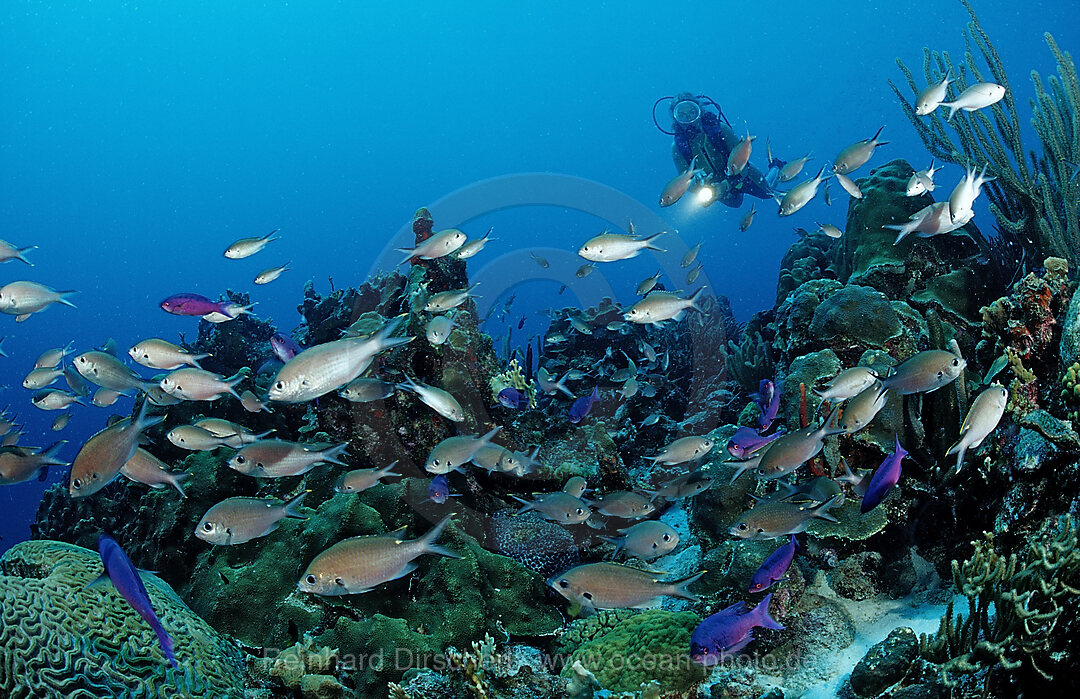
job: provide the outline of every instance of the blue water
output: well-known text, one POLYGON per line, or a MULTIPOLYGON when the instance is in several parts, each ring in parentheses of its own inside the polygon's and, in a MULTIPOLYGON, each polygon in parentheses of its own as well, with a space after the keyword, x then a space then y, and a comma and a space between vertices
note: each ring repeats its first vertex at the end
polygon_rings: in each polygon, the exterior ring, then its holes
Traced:
MULTIPOLYGON (((921 72, 922 45, 961 52, 966 13, 958 3, 812 3, 685 3, 673 11, 658 3, 550 4, 523 9, 490 2, 445 7, 408 3, 379 8, 357 3, 3 3, 0 16, 0 237, 21 246, 35 244, 32 269, 13 261, 0 268, 0 280, 27 279, 78 291, 77 310, 56 306, 22 324, 0 317, 8 359, 0 359, 0 405, 9 404, 27 430, 21 444, 47 446, 58 436, 48 428, 56 414, 35 410, 20 382, 40 351, 74 340, 82 351, 115 336, 123 349, 146 337, 196 337, 196 320, 165 315, 156 305, 166 295, 188 290, 214 297, 228 288, 251 292, 259 313, 288 331, 299 323, 296 305, 309 278, 318 290, 360 284, 416 209, 490 177, 534 171, 573 175, 616 189, 665 219, 686 246, 705 240, 700 257, 716 292, 728 295, 740 320, 773 305, 779 260, 793 239, 792 226, 814 227, 815 220, 842 224, 847 200, 834 186, 831 210, 819 199, 791 219, 777 219, 772 202, 758 202, 759 216, 747 235, 736 230, 744 209, 702 208, 687 200, 663 211, 656 205, 661 187, 674 174, 668 138, 654 129, 649 112, 655 98, 684 90, 707 93, 720 102, 738 133, 748 127, 759 136, 752 161, 762 166, 766 135, 778 156, 790 158, 814 150, 813 171, 845 145, 873 134, 884 123, 890 144, 874 156, 871 167, 902 156, 923 167, 929 159, 886 82, 900 79, 896 55, 921 72), (280 228, 283 239, 253 258, 233 262, 220 255, 230 241, 280 228), (251 284, 257 271, 289 261, 294 269, 266 288, 251 284)), ((1026 124, 1030 68, 1047 74, 1054 66, 1041 34, 1050 28, 1065 49, 1078 45, 1074 2, 977 3, 1008 68, 1026 124)), ((496 241, 469 265, 476 270, 511 251, 541 247, 571 252, 611 223, 581 211, 531 205, 488 213, 465 226, 471 237, 494 225, 496 241)), ((574 300, 553 294, 579 260, 541 271, 508 257, 511 273, 537 279, 522 287, 511 321, 526 313, 526 333, 544 328, 538 310, 574 300)), ((44 484, 35 482, 0 489, 2 548, 25 537, 44 484)), ((606 283, 624 302, 658 263, 645 257, 595 272, 588 283, 606 283)), ((64 436, 69 459, 112 411, 78 407, 64 436)), ((505 284, 485 290, 488 304, 516 291, 505 284)), ((959 172, 950 166, 938 178, 951 184, 959 172)))

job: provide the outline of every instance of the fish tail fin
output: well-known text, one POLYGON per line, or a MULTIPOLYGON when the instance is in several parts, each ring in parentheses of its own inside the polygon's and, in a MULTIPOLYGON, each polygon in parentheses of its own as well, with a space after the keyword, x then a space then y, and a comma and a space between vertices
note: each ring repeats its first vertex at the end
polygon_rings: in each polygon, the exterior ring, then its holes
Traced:
POLYGON ((348 465, 338 459, 339 456, 348 456, 344 453, 348 445, 348 441, 329 448, 321 452, 321 458, 324 462, 340 465, 348 465))
POLYGON ((280 239, 280 236, 276 237, 273 237, 276 233, 280 231, 280 228, 273 230, 265 236, 264 235, 263 240, 270 242, 280 239))
POLYGON ((870 140, 870 141, 874 141, 876 142, 881 133, 885 127, 885 125, 883 125, 883 126, 879 128, 875 134, 870 140))
POLYGON ((666 250, 658 247, 652 243, 661 236, 666 234, 668 231, 661 231, 643 239, 643 241, 645 244, 645 248, 661 252, 666 252, 666 250))
POLYGON ((435 542, 452 519, 452 515, 448 515, 421 538, 424 553, 431 553, 459 560, 462 556, 442 546, 435 543, 435 542))
POLYGON ((534 503, 512 494, 511 493, 511 498, 523 505, 523 506, 516 514, 520 515, 526 512, 534 509, 534 503))
POLYGON ((75 290, 66 290, 58 292, 59 296, 57 302, 70 307, 76 308, 75 304, 74 304, 66 297, 79 293, 79 291, 75 290))
POLYGON ((382 469, 379 477, 399 477, 404 475, 393 470, 398 465, 398 460, 394 460, 389 464, 382 469))
POLYGON ((48 466, 67 466, 69 464, 58 457, 59 450, 67 443, 67 440, 59 440, 41 452, 40 455, 43 459, 43 465, 48 466))
POLYGON ((938 105, 941 107, 948 107, 950 111, 946 121, 951 121, 956 112, 959 108, 955 102, 943 102, 938 105))
POLYGON ((284 516, 289 517, 305 519, 308 517, 300 513, 299 509, 302 505, 304 498, 312 491, 306 490, 296 497, 287 502, 284 507, 284 516))
POLYGON ((694 309, 700 313, 703 312, 701 308, 697 303, 706 288, 705 286, 702 286, 691 295, 688 300, 690 303, 690 308, 694 309))
POLYGON ((492 439, 498 434, 501 429, 501 426, 497 426, 480 438, 485 446, 490 445, 492 439))
POLYGON ((771 601, 772 593, 768 593, 754 609, 751 613, 755 615, 759 625, 766 628, 777 630, 783 630, 785 627, 777 622, 770 614, 768 609, 771 601))
POLYGON ((969 446, 962 437, 954 444, 950 448, 947 452, 946 456, 956 453, 957 455, 956 470, 959 471, 962 467, 966 452, 969 446))
POLYGON ((695 594, 688 591, 688 586, 695 582, 706 574, 707 571, 700 571, 700 572, 685 578, 671 582, 669 595, 698 602, 700 598, 695 594))
POLYGON ((813 516, 819 518, 828 520, 834 522, 839 522, 828 510, 840 504, 843 499, 843 494, 839 493, 825 502, 812 509, 813 516))
POLYGON ((148 411, 151 404, 149 400, 144 400, 135 419, 132 423, 138 432, 142 432, 151 427, 160 423, 165 419, 165 415, 157 416, 149 416, 148 411))
POLYGON ((733 484, 747 471, 755 467, 756 463, 754 459, 750 459, 742 462, 734 462, 736 465, 736 471, 729 482, 729 485, 733 484))
POLYGON ((16 253, 15 258, 21 261, 30 266, 34 266, 34 264, 27 259, 24 255, 28 252, 34 249, 37 249, 38 246, 34 245, 16 249, 16 253))
POLYGON ((178 473, 173 476, 172 484, 180 493, 181 497, 186 498, 186 494, 183 488, 183 482, 190 478, 192 474, 188 473, 178 473))
POLYGON ((199 362, 204 359, 211 357, 213 355, 210 353, 201 353, 203 354, 190 355, 189 360, 194 367, 198 368, 202 368, 199 362))

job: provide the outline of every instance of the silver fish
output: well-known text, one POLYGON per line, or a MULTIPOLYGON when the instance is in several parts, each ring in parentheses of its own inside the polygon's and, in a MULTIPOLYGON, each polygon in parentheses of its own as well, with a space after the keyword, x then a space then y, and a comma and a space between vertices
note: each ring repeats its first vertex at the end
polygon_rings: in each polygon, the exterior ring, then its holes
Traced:
POLYGON ((752 141, 756 139, 756 136, 751 136, 748 129, 746 136, 740 140, 738 144, 733 148, 729 154, 725 172, 729 176, 733 176, 741 174, 748 164, 752 150, 752 141))
POLYGON ((674 550, 679 544, 680 538, 676 530, 666 523, 655 521, 643 521, 621 531, 622 537, 598 537, 616 545, 615 555, 625 550, 629 556, 639 558, 648 561, 667 554, 674 550))
POLYGON ((69 480, 69 494, 74 498, 87 497, 99 491, 116 478, 124 464, 128 462, 138 447, 140 437, 145 430, 161 422, 164 418, 148 416, 149 403, 144 401, 136 417, 122 419, 95 434, 81 447, 72 464, 69 480))
POLYGON ((242 406, 247 412, 256 413, 264 411, 269 413, 273 411, 249 389, 241 393, 240 400, 242 406))
POLYGON ((696 156, 694 156, 688 166, 686 170, 679 174, 668 182, 663 189, 659 201, 659 206, 664 207, 671 206, 681 199, 688 189, 693 179, 704 171, 696 167, 696 156))
POLYGON ((245 238, 236 241, 229 246, 223 253, 226 258, 233 259, 242 259, 255 254, 260 251, 269 243, 281 239, 273 235, 281 229, 275 229, 265 236, 245 238))
POLYGON ((451 520, 448 516, 422 537, 412 540, 403 539, 399 531, 377 536, 359 536, 343 540, 318 555, 302 574, 297 587, 303 592, 325 596, 351 595, 369 591, 382 584, 409 575, 417 566, 413 561, 423 554, 434 554, 454 558, 461 558, 456 553, 434 543, 451 520))
POLYGON ((834 225, 830 224, 824 224, 818 223, 819 231, 831 238, 837 239, 843 236, 843 231, 834 225))
POLYGON ((305 349, 294 357, 280 369, 271 383, 268 396, 271 401, 294 403, 312 400, 344 386, 367 370, 376 355, 384 351, 411 341, 412 337, 391 337, 397 326, 398 322, 390 322, 371 337, 341 339, 305 349))
POLYGON ((563 492, 567 493, 574 497, 579 498, 582 496, 587 489, 587 483, 586 479, 580 476, 572 476, 564 485, 563 492))
POLYGON ((56 417, 51 425, 52 431, 61 431, 67 426, 71 418, 71 413, 62 413, 56 417))
POLYGON ((448 437, 437 444, 429 454, 425 462, 425 469, 432 474, 444 474, 454 470, 462 470, 464 465, 472 459, 479 449, 490 444, 491 439, 500 431, 501 427, 496 427, 481 437, 463 435, 448 437))
POLYGON ((40 355, 35 362, 34 368, 54 368, 71 352, 74 345, 74 341, 70 341, 65 347, 47 350, 40 355))
POLYGON ((771 442, 754 457, 758 460, 756 473, 759 478, 766 479, 779 478, 793 471, 820 452, 824 445, 824 437, 840 433, 843 429, 834 423, 840 407, 836 405, 820 426, 810 425, 782 436, 771 442))
POLYGON ((905 191, 905 195, 909 197, 916 196, 926 192, 934 191, 936 186, 933 180, 934 175, 941 167, 935 168, 933 159, 930 165, 926 170, 915 172, 908 180, 905 191))
POLYGON ((663 274, 663 270, 658 270, 657 273, 641 281, 636 288, 635 294, 639 296, 645 296, 656 286, 663 274))
POLYGON ((843 430, 842 434, 853 434, 868 425, 886 404, 888 389, 883 388, 881 380, 877 380, 854 397, 848 400, 844 407, 839 419, 839 427, 843 430))
POLYGON ((200 368, 199 360, 209 357, 208 353, 198 354, 192 353, 173 343, 157 338, 152 338, 142 341, 131 347, 128 352, 134 361, 149 368, 161 370, 173 370, 185 366, 200 368))
POLYGON ((394 470, 398 462, 396 460, 382 468, 357 469, 348 472, 339 477, 334 487, 335 493, 361 493, 379 483, 382 478, 402 476, 394 470))
POLYGON ((259 478, 276 478, 300 475, 306 473, 320 463, 347 465, 337 457, 343 456, 348 444, 344 443, 319 450, 310 445, 282 440, 262 440, 241 448, 228 462, 229 467, 246 475, 259 478))
POLYGON ((657 605, 661 597, 670 596, 696 601, 698 597, 687 590, 688 586, 703 576, 704 572, 680 580, 664 581, 656 577, 665 573, 645 570, 615 563, 590 563, 573 568, 561 574, 548 579, 547 584, 562 596, 588 610, 623 608, 645 608, 657 605))
POLYGON ((861 190, 855 182, 844 174, 838 173, 833 173, 837 181, 846 192, 852 197, 858 199, 864 198, 861 190))
POLYGON ((148 486, 155 489, 162 488, 168 485, 175 488, 182 497, 186 497, 182 483, 192 475, 184 472, 171 472, 163 462, 142 448, 137 448, 131 458, 120 468, 120 473, 131 480, 148 486))
POLYGON ((677 322, 682 318, 686 310, 702 311, 697 302, 706 287, 701 287, 688 298, 681 298, 675 293, 663 291, 654 291, 644 298, 637 302, 623 314, 625 320, 638 324, 648 324, 660 326, 665 322, 671 320, 677 322))
POLYGON ((226 446, 237 449, 247 444, 251 444, 265 437, 275 431, 273 429, 257 434, 242 425, 220 418, 203 418, 196 421, 193 425, 209 432, 214 436, 228 439, 226 446))
POLYGON ((784 195, 779 204, 779 216, 786 216, 792 215, 809 203, 816 195, 819 186, 823 180, 822 176, 826 166, 822 166, 816 176, 795 186, 784 195))
POLYGON ((567 525, 584 523, 592 513, 588 504, 580 498, 564 491, 555 491, 557 492, 534 494, 534 499, 530 501, 511 495, 516 500, 524 506, 517 513, 520 514, 532 510, 538 511, 546 519, 567 525))
POLYGON ((684 269, 689 267, 693 264, 697 257, 703 244, 703 241, 699 241, 696 245, 691 248, 683 257, 680 262, 680 267, 684 269))
POLYGON ((269 284, 277 279, 285 272, 290 270, 289 263, 279 266, 266 269, 259 273, 254 280, 254 284, 259 285, 269 284))
POLYGON ((427 312, 436 313, 440 313, 451 310, 460 306, 466 302, 469 298, 477 298, 472 292, 478 284, 474 283, 466 289, 454 290, 439 292, 429 297, 425 303, 423 310, 427 312))
POLYGON ((812 157, 812 153, 807 153, 805 156, 788 161, 780 170, 778 176, 779 182, 783 183, 792 180, 801 172, 805 165, 812 157))
POLYGON ((675 465, 698 460, 706 456, 715 445, 712 439, 701 436, 688 436, 677 439, 669 444, 656 456, 648 457, 654 464, 675 465))
POLYGON ((957 454, 956 470, 960 471, 968 448, 978 448, 990 433, 994 431, 1001 419, 1008 403, 1009 393, 1004 387, 995 384, 988 387, 974 399, 964 420, 958 441, 948 450, 947 455, 957 454))
POLYGON ((114 356, 106 352, 94 350, 79 355, 74 358, 73 363, 78 373, 92 383, 100 387, 120 392, 126 392, 134 390, 141 391, 151 384, 123 364, 114 356))
POLYGON ((877 381, 879 375, 873 370, 866 367, 857 366, 842 371, 835 377, 825 384, 824 389, 814 389, 815 393, 824 400, 837 400, 842 401, 854 397, 877 381))
POLYGON ((651 491, 652 497, 660 497, 670 500, 682 499, 695 496, 710 488, 716 479, 706 476, 700 471, 695 471, 689 474, 685 474, 663 484, 658 489, 651 491))
POLYGON ((455 422, 462 422, 465 418, 464 412, 459 402, 448 392, 440 388, 415 381, 406 373, 404 383, 398 384, 398 388, 415 393, 423 403, 444 417, 455 422))
POLYGON ((38 390, 46 387, 50 385, 60 378, 64 374, 63 369, 39 368, 41 369, 33 369, 27 374, 22 383, 23 387, 30 390, 38 390))
POLYGON ((210 451, 223 446, 230 446, 232 439, 217 436, 205 429, 194 425, 182 425, 174 428, 167 433, 168 440, 177 447, 191 451, 210 451))
POLYGON ((430 344, 434 346, 440 346, 448 340, 453 328, 457 327, 456 321, 448 316, 436 316, 427 323, 425 335, 430 344))
POLYGON ((177 398, 188 401, 214 401, 226 394, 230 394, 239 399, 239 395, 234 388, 244 377, 244 373, 239 373, 227 379, 218 374, 195 368, 186 368, 175 370, 162 378, 159 385, 165 392, 177 398))
POLYGON ((614 491, 606 495, 598 501, 588 503, 598 512, 606 516, 633 519, 637 519, 648 516, 655 511, 655 506, 646 495, 630 491, 614 491))
POLYGON ((896 367, 894 371, 882 380, 883 386, 888 389, 893 390, 899 395, 907 395, 934 391, 954 381, 963 371, 966 366, 966 360, 946 350, 929 350, 917 353, 896 367))
POLYGON ((36 407, 43 410, 62 410, 67 408, 73 404, 78 404, 83 405, 80 397, 70 392, 57 389, 46 389, 36 394, 31 400, 32 404, 36 407))
POLYGON ((379 379, 361 377, 350 382, 339 391, 339 395, 349 401, 360 403, 386 399, 395 393, 397 384, 379 379))
POLYGON ((740 221, 739 226, 740 232, 746 232, 752 225, 756 212, 756 206, 752 206, 750 210, 744 214, 740 221))
POLYGON ((606 233, 593 237, 579 248, 578 255, 592 262, 613 262, 634 258, 647 249, 663 252, 664 250, 654 245, 654 241, 659 237, 666 234, 666 230, 652 235, 641 238, 631 235, 612 233, 606 233))
POLYGON ((433 234, 425 240, 417 244, 415 248, 398 248, 397 250, 406 254, 400 265, 415 259, 429 260, 436 259, 452 254, 457 251, 466 243, 467 237, 465 233, 457 229, 452 228, 443 230, 433 234))
POLYGON ((915 114, 920 116, 929 114, 936 110, 939 105, 945 100, 948 86, 952 82, 949 71, 940 83, 930 85, 920 91, 915 100, 915 114))
POLYGON ((13 260, 19 260, 30 266, 34 266, 24 255, 28 252, 39 247, 35 245, 19 248, 4 240, 0 240, 0 263, 7 262, 13 260))
POLYGON ((470 258, 479 253, 486 245, 489 242, 496 239, 490 237, 494 227, 490 228, 485 236, 479 239, 468 241, 458 249, 454 256, 458 259, 462 260, 470 258))
POLYGON ((0 287, 0 312, 16 316, 16 322, 22 322, 32 314, 43 310, 54 302, 74 308, 74 304, 69 301, 68 297, 78 292, 69 290, 65 291, 58 291, 44 285, 27 281, 15 281, 0 287))
POLYGON ((37 478, 42 469, 52 466, 65 466, 69 464, 58 457, 59 449, 68 442, 61 440, 46 449, 40 451, 35 448, 6 445, 0 449, 0 485, 11 485, 28 481, 37 478))
POLYGON ((877 140, 885 126, 882 126, 872 138, 857 142, 842 149, 835 159, 833 165, 834 174, 846 175, 865 164, 871 157, 876 147, 890 143, 877 140))
POLYGON ((948 120, 952 119, 958 109, 970 112, 990 106, 1004 98, 1006 91, 1003 86, 993 83, 984 82, 973 85, 964 90, 956 99, 950 102, 941 102, 939 106, 950 108, 948 120))
POLYGON ((195 530, 195 536, 214 545, 238 545, 268 535, 279 527, 280 520, 287 517, 306 518, 299 510, 308 491, 306 491, 286 503, 270 498, 232 497, 216 504, 203 515, 195 530))
POLYGON ((835 522, 838 520, 827 511, 842 501, 843 495, 839 494, 825 502, 815 505, 782 501, 761 501, 753 508, 739 517, 728 532, 739 539, 762 540, 803 532, 815 517, 835 522))
POLYGON ((552 394, 558 391, 572 399, 577 397, 564 385, 568 378, 569 371, 557 380, 553 380, 553 378, 544 367, 540 367, 537 372, 537 386, 546 394, 552 394))
POLYGON ((106 388, 98 388, 94 393, 91 399, 91 403, 96 407, 108 407, 114 404, 122 396, 129 395, 126 393, 106 388))

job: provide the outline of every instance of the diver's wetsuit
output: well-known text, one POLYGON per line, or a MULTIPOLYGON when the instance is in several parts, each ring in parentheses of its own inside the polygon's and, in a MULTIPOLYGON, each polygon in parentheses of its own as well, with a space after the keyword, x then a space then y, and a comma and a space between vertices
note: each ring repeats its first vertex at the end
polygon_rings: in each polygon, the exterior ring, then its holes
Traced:
POLYGON ((771 198, 770 189, 761 172, 750 163, 738 176, 728 177, 725 173, 728 157, 732 149, 736 147, 740 140, 733 130, 714 113, 705 111, 697 122, 687 125, 676 123, 673 148, 673 159, 680 172, 685 171, 693 157, 697 155, 697 167, 704 169, 709 181, 717 186, 716 199, 730 207, 741 206, 744 193, 762 199, 771 198))

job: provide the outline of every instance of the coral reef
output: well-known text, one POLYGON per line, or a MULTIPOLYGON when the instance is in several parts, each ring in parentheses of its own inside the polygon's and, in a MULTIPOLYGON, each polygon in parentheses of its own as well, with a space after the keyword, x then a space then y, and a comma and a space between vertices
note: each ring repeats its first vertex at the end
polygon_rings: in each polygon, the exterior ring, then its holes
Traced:
POLYGON ((0 604, 5 622, 0 627, 0 690, 11 699, 53 696, 92 699, 103 696, 128 696, 130 691, 142 696, 181 697, 193 696, 242 697, 244 686, 244 660, 230 642, 193 613, 165 583, 148 573, 143 578, 152 603, 165 629, 173 636, 180 670, 172 670, 162 655, 151 627, 110 587, 88 592, 83 588, 100 575, 102 569, 98 553, 67 544, 43 539, 18 544, 0 557, 0 604))
POLYGON ((951 601, 937 633, 919 638, 919 653, 924 659, 940 664, 943 679, 952 685, 958 682, 957 676, 981 673, 988 684, 992 675, 982 672, 987 669, 1033 673, 1051 681, 1056 666, 1066 658, 1058 652, 1066 640, 1063 636, 1064 625, 1058 625, 1067 609, 1075 609, 1076 598, 1080 595, 1080 550, 1077 546, 1077 528, 1069 516, 1046 522, 1043 532, 1022 558, 1015 553, 1004 555, 995 552, 992 534, 974 543, 975 551, 967 561, 952 563, 954 584, 968 602, 968 616, 954 615, 951 601))

